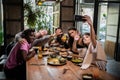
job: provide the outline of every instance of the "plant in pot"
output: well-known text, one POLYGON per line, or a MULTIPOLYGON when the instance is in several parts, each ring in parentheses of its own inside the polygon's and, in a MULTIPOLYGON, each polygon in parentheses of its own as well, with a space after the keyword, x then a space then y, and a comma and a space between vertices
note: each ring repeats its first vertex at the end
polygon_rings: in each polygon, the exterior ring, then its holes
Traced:
POLYGON ((49 34, 51 32, 49 26, 51 24, 51 20, 52 20, 50 16, 47 15, 45 11, 47 10, 47 7, 45 6, 35 6, 34 8, 32 7, 30 1, 29 3, 25 3, 24 6, 24 15, 25 25, 26 25, 30 28, 35 28, 36 30, 45 29, 49 31, 49 34))

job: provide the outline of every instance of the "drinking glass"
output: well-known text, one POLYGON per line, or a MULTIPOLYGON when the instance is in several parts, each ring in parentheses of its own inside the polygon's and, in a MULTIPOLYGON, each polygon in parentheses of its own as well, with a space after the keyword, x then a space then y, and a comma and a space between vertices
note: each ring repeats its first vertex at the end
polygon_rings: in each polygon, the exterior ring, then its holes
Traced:
POLYGON ((68 37, 64 34, 61 39, 63 42, 66 42, 67 38, 68 37))

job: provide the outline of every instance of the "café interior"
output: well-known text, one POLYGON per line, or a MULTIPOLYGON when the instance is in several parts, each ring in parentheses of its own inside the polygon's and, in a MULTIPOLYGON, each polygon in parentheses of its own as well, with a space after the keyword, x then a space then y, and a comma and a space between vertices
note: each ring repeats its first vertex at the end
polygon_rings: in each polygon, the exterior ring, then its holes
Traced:
MULTIPOLYGON (((97 40, 101 42, 102 46, 104 49, 107 56, 107 64, 106 69, 107 67, 106 74, 105 74, 108 78, 98 79, 99 80, 120 80, 120 75, 119 77, 120 71, 120 22, 120 0, 0 0, 0 57, 0 80, 7 80, 4 74, 3 67, 8 56, 4 55, 6 54, 6 48, 14 39, 16 34, 21 31, 25 30, 27 28, 34 28, 37 30, 41 29, 45 29, 49 31, 49 34, 53 34, 55 32, 55 28, 60 27, 61 27, 64 33, 67 33, 67 30, 71 27, 75 27, 78 31, 82 33, 89 32, 88 26, 87 23, 85 23, 81 22, 83 21, 75 20, 76 15, 89 15, 92 20, 96 36, 97 36, 97 40), (29 13, 27 7, 31 5, 31 14, 27 14, 29 13), (41 15, 45 17, 37 17, 33 16, 37 14, 41 15), (39 23, 38 23, 34 20, 38 20, 39 23), (115 76, 115 78, 112 78, 111 76, 115 76), (107 74, 110 74, 110 77, 109 76, 106 75, 107 74), (44 13, 40 13, 39 11, 43 12, 44 13), (29 17, 29 21, 28 23, 28 19, 29 17)), ((74 65, 72 65, 68 62, 65 66, 68 65, 69 68, 65 75, 68 73, 67 77, 59 77, 57 74, 62 75, 59 73, 61 68, 57 66, 59 69, 57 73, 57 68, 55 78, 53 77, 52 72, 55 73, 54 68, 52 67, 47 66, 47 71, 48 69, 49 73, 46 72, 46 70, 42 70, 40 71, 44 73, 36 73, 32 76, 40 75, 40 79, 38 76, 36 78, 30 77, 34 71, 36 69, 30 71, 28 70, 33 68, 28 65, 29 61, 26 64, 27 68, 26 74, 27 76, 27 80, 81 80, 77 74, 74 76, 78 76, 77 78, 71 77, 69 75, 70 70, 73 70, 69 65, 73 66, 74 69, 74 65), (47 78, 41 77, 45 75, 43 74, 47 74, 46 76, 47 78), (50 78, 49 78, 48 74, 51 74, 49 75, 54 78, 50 78)), ((39 66, 43 68, 45 67, 41 66, 39 66)), ((34 59, 33 62, 35 62, 34 59)), ((73 74, 72 72, 71 75, 73 74)))

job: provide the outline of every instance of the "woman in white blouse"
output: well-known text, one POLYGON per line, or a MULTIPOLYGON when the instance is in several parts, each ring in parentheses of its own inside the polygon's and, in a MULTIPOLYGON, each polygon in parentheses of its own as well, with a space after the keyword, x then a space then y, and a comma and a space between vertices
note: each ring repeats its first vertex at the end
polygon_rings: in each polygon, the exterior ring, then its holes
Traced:
MULTIPOLYGON (((87 50, 85 54, 83 62, 81 67, 82 69, 86 69, 90 67, 91 65, 95 65, 96 66, 100 69, 102 70, 106 70, 106 66, 107 60, 106 59, 106 55, 103 48, 102 49, 102 45, 96 40, 96 36, 94 30, 93 24, 89 16, 85 15, 83 18, 85 21, 86 22, 89 24, 90 29, 90 33, 85 33, 82 38, 83 39, 83 43, 87 48, 87 50)), ((78 39, 79 39, 77 35, 77 38, 74 38, 75 43, 78 39)))

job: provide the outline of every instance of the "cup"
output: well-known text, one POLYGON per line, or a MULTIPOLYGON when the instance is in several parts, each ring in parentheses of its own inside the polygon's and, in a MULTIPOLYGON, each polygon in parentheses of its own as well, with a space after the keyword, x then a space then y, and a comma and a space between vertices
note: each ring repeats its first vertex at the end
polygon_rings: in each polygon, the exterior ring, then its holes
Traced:
POLYGON ((63 42, 66 42, 67 38, 68 37, 64 34, 61 39, 63 42))
POLYGON ((39 47, 38 52, 38 59, 41 59, 43 57, 42 52, 42 47, 39 47))
POLYGON ((72 58, 72 56, 70 55, 69 56, 68 54, 67 59, 69 62, 72 58))
POLYGON ((38 53, 38 59, 41 59, 43 57, 42 54, 43 53, 38 53))

